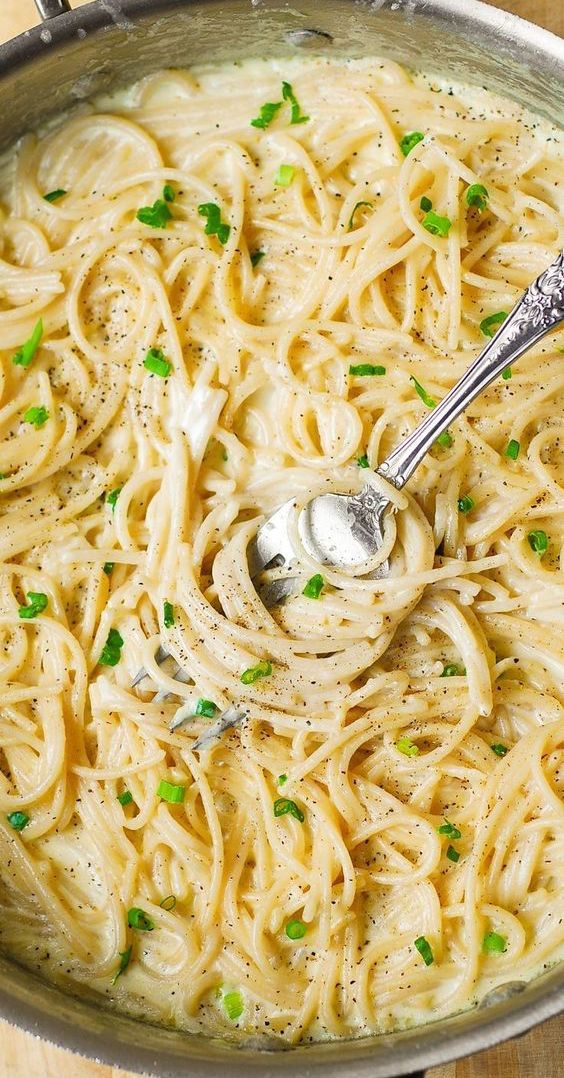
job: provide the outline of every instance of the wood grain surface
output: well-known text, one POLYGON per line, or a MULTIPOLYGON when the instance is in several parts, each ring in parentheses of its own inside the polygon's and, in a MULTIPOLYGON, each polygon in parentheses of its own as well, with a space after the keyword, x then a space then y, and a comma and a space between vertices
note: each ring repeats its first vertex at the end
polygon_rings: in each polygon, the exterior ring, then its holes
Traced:
MULTIPOLYGON (((432 1069, 426 1078, 560 1078, 564 1073, 564 1015, 548 1022, 521 1038, 451 1064, 432 1069)), ((138 1078, 135 1074, 89 1062, 0 1022, 0 1078, 138 1078)), ((564 0, 497 0, 496 6, 515 13, 564 36, 564 0)), ((0 0, 0 42, 34 25, 37 19, 33 0, 0 0)), ((87 0, 74 0, 73 6, 78 6, 87 0)), ((463 7, 465 0, 458 0, 463 7)))

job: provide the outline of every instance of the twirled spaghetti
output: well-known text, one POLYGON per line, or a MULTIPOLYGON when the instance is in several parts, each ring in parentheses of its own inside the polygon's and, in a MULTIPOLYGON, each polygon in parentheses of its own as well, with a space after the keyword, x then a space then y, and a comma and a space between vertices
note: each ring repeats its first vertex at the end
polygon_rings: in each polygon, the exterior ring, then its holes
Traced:
POLYGON ((55 979, 88 985, 137 1015, 185 1027, 314 1040, 388 1029, 463 1009, 496 985, 529 978, 561 954, 564 886, 562 568, 562 340, 547 338, 470 408, 425 461, 388 520, 389 578, 361 578, 302 559, 298 594, 267 611, 249 575, 245 550, 261 519, 292 495, 302 504, 316 492, 358 490, 376 464, 450 387, 523 289, 554 257, 563 235, 560 135, 510 102, 406 73, 389 62, 314 59, 152 75, 122 97, 82 108, 39 138, 28 135, 4 164, 0 286, 0 746, 1 937, 8 950, 55 979), (214 716, 234 703, 249 713, 245 722, 202 751, 191 748, 214 716), (188 677, 180 683, 154 657, 164 644, 188 677), (189 721, 170 730, 179 706, 189 721), (151 676, 131 689, 140 666, 151 676))

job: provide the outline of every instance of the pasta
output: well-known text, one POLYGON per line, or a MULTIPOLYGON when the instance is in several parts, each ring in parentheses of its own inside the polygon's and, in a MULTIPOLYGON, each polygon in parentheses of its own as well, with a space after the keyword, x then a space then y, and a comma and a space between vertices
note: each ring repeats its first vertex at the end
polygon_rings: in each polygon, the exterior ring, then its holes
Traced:
POLYGON ((251 581, 245 550, 262 520, 291 496, 302 506, 321 491, 352 493, 379 480, 373 470, 453 384, 529 283, 563 245, 561 134, 511 102, 379 60, 275 60, 151 75, 123 94, 83 106, 38 135, 27 135, 4 162, 1 181, 0 320, 0 937, 4 949, 51 979, 105 996, 111 1005, 149 1020, 229 1036, 316 1040, 391 1030, 463 1010, 500 985, 529 979, 562 956, 564 883, 563 338, 550 335, 472 405, 434 448, 402 494, 393 489, 381 559, 390 558, 390 575, 376 579, 318 564, 302 550, 296 594, 267 610, 256 589, 288 572, 276 565, 251 581), (236 704, 248 717, 201 750, 192 747, 218 715, 236 704), (157 662, 161 644, 176 662, 157 662))

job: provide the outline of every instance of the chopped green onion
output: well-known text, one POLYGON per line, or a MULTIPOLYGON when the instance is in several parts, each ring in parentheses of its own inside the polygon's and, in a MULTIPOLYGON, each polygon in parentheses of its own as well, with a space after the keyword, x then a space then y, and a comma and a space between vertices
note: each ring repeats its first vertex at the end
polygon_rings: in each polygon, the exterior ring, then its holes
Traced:
POLYGON ((407 157, 414 147, 425 138, 424 133, 417 131, 413 131, 405 134, 400 141, 400 150, 404 157, 407 157))
POLYGON ((16 351, 12 358, 13 365, 18 365, 25 368, 29 367, 35 356, 40 344, 43 334, 43 322, 41 318, 36 323, 30 338, 16 351))
POLYGON ((133 797, 132 793, 128 790, 124 790, 122 793, 117 795, 117 799, 122 806, 124 807, 133 802, 133 797))
POLYGON ((108 636, 100 657, 98 661, 100 665, 114 666, 119 663, 121 656, 121 650, 124 644, 123 639, 120 634, 116 629, 112 628, 109 632, 108 636))
POLYGON ((111 562, 106 562, 103 566, 103 571, 108 577, 111 576, 115 566, 115 563, 111 562))
POLYGON ((234 1022, 243 1014, 244 1008, 244 1001, 241 993, 237 990, 222 991, 221 997, 221 1001, 228 1018, 234 1022))
POLYGON ((283 99, 291 104, 291 125, 300 124, 309 121, 310 117, 306 115, 302 114, 300 106, 293 91, 292 86, 287 82, 282 82, 282 91, 283 99))
POLYGON ((475 504, 474 500, 468 495, 465 495, 458 499, 458 508, 459 512, 465 514, 469 512, 474 508, 475 504))
POLYGON ((457 664, 446 664, 440 676, 443 677, 462 676, 465 674, 465 670, 459 668, 457 664))
POLYGON ((365 363, 364 364, 352 365, 349 366, 349 374, 362 377, 375 376, 383 376, 386 372, 386 368, 381 365, 376 365, 365 363))
POLYGON ((161 908, 168 912, 172 911, 176 907, 177 901, 175 896, 171 894, 163 899, 159 904, 161 908))
POLYGON ((499 757, 503 757, 507 754, 509 750, 507 746, 502 743, 495 743, 490 746, 491 750, 499 757))
POLYGON ((256 267, 258 263, 262 260, 266 253, 264 250, 258 249, 250 254, 250 260, 253 267, 256 267))
POLYGON ((421 221, 422 225, 430 234, 444 237, 448 236, 452 223, 448 217, 442 216, 436 213, 432 210, 429 210, 421 221))
POLYGON ((415 744, 412 741, 408 736, 401 736, 396 743, 396 747, 400 753, 410 758, 419 754, 419 747, 415 744))
POLYGON ((141 931, 153 931, 155 926, 153 921, 145 911, 137 907, 133 907, 128 910, 127 917, 129 927, 137 929, 141 931))
POLYGON ((430 966, 434 961, 434 956, 430 944, 424 936, 419 936, 413 943, 423 959, 426 966, 430 966))
POLYGON ((121 486, 116 488, 109 492, 106 496, 106 502, 110 507, 113 513, 114 512, 117 500, 123 488, 121 486))
POLYGON ((167 360, 162 350, 157 348, 152 348, 148 350, 142 365, 151 373, 163 378, 167 378, 170 374, 172 366, 171 362, 167 360))
POLYGON ((511 380, 512 376, 512 369, 510 365, 509 367, 505 368, 503 372, 502 373, 502 379, 506 381, 511 380))
POLYGON ((67 191, 64 189, 56 189, 43 195, 43 199, 49 202, 49 203, 53 203, 61 198, 67 194, 67 191))
POLYGON ((161 780, 157 788, 157 796, 166 801, 173 804, 178 804, 183 802, 185 796, 186 788, 185 786, 171 783, 165 780, 161 780))
POLYGON ((354 226, 354 218, 357 210, 363 207, 373 208, 373 203, 366 201, 358 201, 355 205, 350 216, 348 223, 347 231, 351 231, 354 226))
POLYGON ((280 817, 287 814, 291 815, 300 822, 303 823, 305 819, 304 813, 302 811, 294 801, 288 798, 281 797, 274 801, 273 808, 275 818, 276 817, 280 817))
POLYGON ((278 785, 282 786, 283 785, 287 782, 288 776, 284 773, 280 775, 279 774, 277 781, 278 785))
POLYGON ((420 200, 420 209, 424 212, 429 212, 432 208, 432 201, 426 196, 422 196, 420 200))
POLYGON ((448 859, 455 863, 459 862, 460 855, 459 851, 458 851, 451 845, 449 845, 446 852, 446 855, 448 859))
POLYGON ((22 811, 15 811, 7 815, 8 824, 16 831, 21 832, 26 827, 30 820, 30 818, 28 814, 22 811))
POLYGON ((461 838, 462 834, 459 828, 447 820, 445 818, 445 823, 441 825, 437 828, 437 832, 442 835, 444 835, 450 839, 457 840, 461 838))
POLYGON ((197 702, 195 713, 196 716, 201 716, 209 718, 213 718, 217 710, 217 705, 213 702, 204 698, 200 698, 197 702))
POLYGON ((424 388, 412 374, 410 380, 414 386, 417 394, 426 406, 431 409, 435 408, 437 403, 427 392, 424 388))
POLYGON ((165 199, 161 198, 155 201, 152 206, 145 206, 140 208, 136 214, 136 219, 147 226, 157 229, 164 229, 173 216, 169 208, 168 202, 165 199))
POLYGON ((505 937, 495 932, 490 932, 485 934, 482 943, 482 952, 485 954, 499 954, 504 953, 507 949, 507 941, 505 937))
POLYGON ((118 968, 111 982, 113 987, 120 976, 127 968, 130 961, 132 950, 131 944, 127 949, 122 952, 119 952, 119 956, 120 960, 118 968))
POLYGON ((274 183, 275 186, 284 187, 288 187, 293 181, 295 170, 294 166, 287 164, 281 164, 275 176, 274 183))
POLYGON ((163 606, 163 623, 165 628, 172 628, 175 624, 175 620, 174 609, 173 604, 168 601, 164 601, 163 606))
POLYGON ((272 673, 272 666, 270 662, 266 660, 261 660, 258 664, 253 667, 247 669, 241 674, 240 679, 242 683, 246 685, 255 683, 258 679, 270 676, 272 673))
POLYGON ((163 198, 167 203, 171 203, 175 201, 176 196, 175 192, 173 188, 170 184, 166 184, 163 188, 163 198))
POLYGON ((520 444, 518 440, 512 439, 508 443, 505 451, 505 455, 509 458, 515 461, 518 458, 520 450, 520 444))
POLYGON ((492 338, 494 334, 493 326, 494 327, 504 322, 508 316, 507 312, 503 311, 499 311, 492 314, 481 321, 479 326, 481 333, 487 337, 492 338))
POLYGON ((316 574, 310 578, 306 584, 302 592, 303 595, 311 599, 318 599, 325 583, 323 576, 320 574, 316 574))
POLYGON ((207 219, 204 231, 206 235, 216 235, 221 244, 225 245, 228 241, 231 229, 230 225, 221 220, 221 212, 220 208, 217 204, 209 203, 198 205, 198 213, 207 219))
POLYGON ((282 106, 283 102, 267 102, 260 107, 259 115, 250 121, 250 123, 254 128, 264 129, 270 124, 282 106))
POLYGON ((48 602, 48 596, 43 593, 39 593, 30 591, 26 593, 29 603, 27 606, 20 606, 18 612, 20 619, 30 620, 43 612, 47 608, 48 602))
POLYGON ((527 537, 530 546, 532 550, 542 556, 548 548, 549 542, 546 532, 542 530, 536 530, 529 533, 527 537))
POLYGON ((300 940, 306 935, 307 927, 301 920, 290 920, 285 927, 285 932, 288 938, 292 940, 300 940))
POLYGON ((368 455, 364 454, 357 459, 357 463, 358 467, 365 469, 370 467, 369 461, 367 456, 368 455))
POLYGON ((466 201, 469 206, 474 206, 481 212, 486 208, 489 197, 489 193, 485 186, 479 183, 476 183, 469 186, 466 192, 466 201))
POLYGON ((49 413, 44 406, 34 406, 36 407, 31 407, 24 413, 23 418, 24 422, 34 425, 36 429, 41 428, 47 421, 49 417, 49 413))
POLYGON ((444 431, 438 436, 436 440, 438 444, 445 448, 450 448, 453 443, 453 439, 449 431, 444 431))

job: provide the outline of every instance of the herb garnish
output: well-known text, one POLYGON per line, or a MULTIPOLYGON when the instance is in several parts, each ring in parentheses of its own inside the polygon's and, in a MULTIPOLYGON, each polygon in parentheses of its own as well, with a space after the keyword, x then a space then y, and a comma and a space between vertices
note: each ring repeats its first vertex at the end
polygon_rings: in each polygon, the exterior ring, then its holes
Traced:
POLYGON ((246 685, 255 683, 259 679, 272 675, 272 664, 267 660, 261 660, 255 666, 247 669, 241 674, 240 679, 242 683, 246 685))
POLYGON ((164 352, 160 349, 156 348, 152 348, 148 350, 142 365, 152 374, 165 378, 169 377, 172 367, 172 363, 166 359, 164 352))
POLYGON ((401 736, 396 743, 396 747, 401 754, 411 757, 418 755, 420 751, 418 746, 407 736, 401 736))
POLYGON ((288 922, 285 927, 285 932, 288 938, 292 940, 300 940, 306 935, 307 927, 301 920, 296 919, 288 922))
POLYGON ((466 194, 467 205, 476 207, 481 213, 487 206, 489 194, 485 186, 479 183, 475 183, 468 187, 466 194))
POLYGON ((206 203, 198 206, 198 213, 207 219, 204 231, 206 235, 216 235, 221 244, 225 245, 228 241, 231 229, 230 225, 221 220, 221 211, 219 205, 212 203, 206 203))
POLYGON ((39 347, 43 334, 43 322, 41 317, 37 322, 32 332, 31 336, 15 353, 12 358, 12 362, 17 365, 28 368, 33 360, 39 347))
POLYGON ((122 952, 119 952, 119 956, 120 960, 118 968, 111 982, 113 986, 120 976, 127 968, 130 961, 132 950, 131 944, 127 949, 122 952))
POLYGON ((43 199, 49 202, 49 203, 53 203, 61 198, 67 194, 67 191, 64 189, 56 189, 43 195, 43 199))
POLYGON ((157 796, 166 801, 173 804, 179 804, 183 802, 185 797, 186 787, 183 785, 170 783, 166 780, 161 780, 157 788, 157 796))
POLYGON ((399 143, 401 152, 406 158, 412 150, 419 142, 423 140, 425 136, 422 132, 415 131, 407 133, 403 136, 399 143))
POLYGON ((293 91, 291 84, 287 82, 282 82, 282 93, 283 99, 291 104, 291 125, 306 123, 311 118, 301 112, 300 106, 293 91))
POLYGON ((173 216, 169 207, 168 203, 174 199, 174 193, 169 185, 165 185, 163 192, 163 197, 156 200, 152 206, 141 207, 136 214, 136 218, 138 221, 156 229, 165 228, 173 216), (173 195, 173 199, 166 198, 171 192, 173 195))
POLYGON ((549 542, 546 532, 542 530, 534 530, 529 533, 527 537, 530 546, 534 553, 538 553, 541 557, 545 553, 548 548, 549 542))
POLYGON ((414 945, 423 959, 426 966, 433 964, 434 958, 430 944, 424 936, 420 936, 414 941, 414 945))
POLYGON ((303 595, 308 598, 317 600, 324 586, 325 581, 321 574, 314 574, 307 582, 302 592, 303 595))
POLYGON ((29 620, 34 618, 45 610, 48 604, 48 595, 31 591, 26 593, 29 601, 29 605, 19 607, 18 612, 20 619, 29 620))
POLYGON ((26 827, 30 820, 30 818, 28 814, 22 811, 14 811, 6 816, 11 827, 16 831, 21 832, 26 827))
MULTIPOLYGON (((493 337, 494 333, 493 327, 504 322, 508 315, 506 311, 500 311, 492 314, 481 321, 479 327, 482 334, 489 338, 493 337)), ((505 377, 505 370, 502 376, 505 377)))
POLYGON ((206 699, 200 698, 197 702, 195 712, 194 711, 195 716, 200 716, 209 718, 213 718, 218 709, 215 703, 206 699))
POLYGON ((274 183, 275 186, 284 187, 288 187, 292 182, 295 172, 294 166, 287 164, 281 164, 275 176, 274 183))
POLYGON ((509 458, 515 461, 518 458, 520 450, 520 445, 519 441, 515 439, 511 439, 508 443, 505 451, 505 455, 509 458))
POLYGON ((485 954, 499 954, 504 953, 507 949, 507 941, 505 937, 495 932, 489 932, 484 935, 482 945, 482 952, 485 954))
POLYGON ((174 609, 173 604, 165 600, 163 604, 163 623, 165 628, 172 628, 175 624, 175 620, 174 609))
POLYGON ((464 495, 458 499, 458 509, 460 513, 465 514, 471 511, 475 507, 475 503, 473 499, 468 495, 464 495))
POLYGON ((303 823, 305 819, 304 813, 302 811, 294 801, 288 798, 282 797, 275 800, 273 804, 274 817, 280 817, 287 814, 291 815, 300 822, 303 823))
POLYGON ((448 217, 442 216, 430 209, 425 215, 422 221, 422 225, 430 234, 442 237, 447 237, 453 222, 448 217))
POLYGON ((109 632, 106 642, 102 650, 101 655, 98 661, 99 665, 114 666, 118 664, 121 658, 121 650, 125 642, 116 628, 112 628, 109 632))
POLYGON ((129 927, 137 929, 141 931, 152 931, 155 927, 154 923, 147 913, 140 908, 136 907, 133 907, 128 910, 127 918, 129 927))
POLYGON ((282 107, 283 102, 267 102, 260 107, 259 116, 250 121, 251 125, 256 128, 265 129, 272 121, 281 107, 282 107))
POLYGON ((350 216, 348 223, 347 231, 351 231, 354 226, 354 218, 357 210, 363 207, 373 208, 373 203, 366 201, 358 201, 355 205, 350 216))
POLYGON ((352 365, 349 366, 349 374, 362 377, 375 376, 383 376, 386 372, 386 368, 381 365, 375 365, 367 363, 352 365))
POLYGON ((49 418, 49 411, 43 406, 34 406, 27 409, 23 416, 24 422, 31 424, 37 429, 39 429, 46 423, 49 418))

